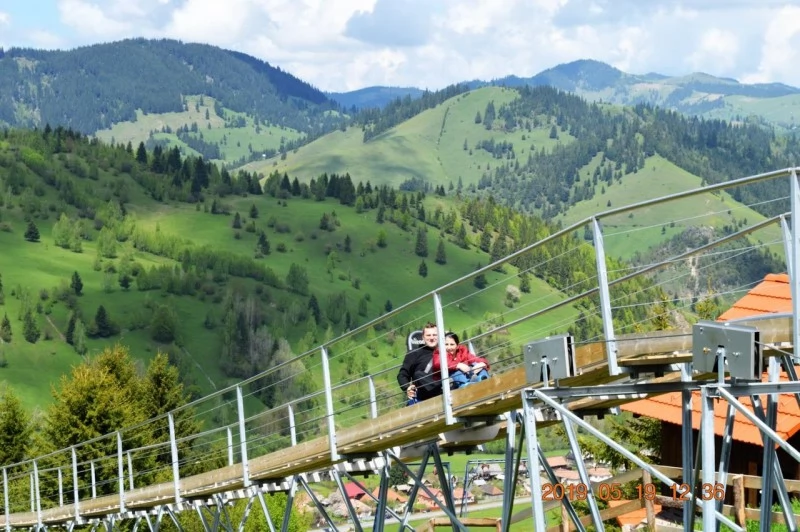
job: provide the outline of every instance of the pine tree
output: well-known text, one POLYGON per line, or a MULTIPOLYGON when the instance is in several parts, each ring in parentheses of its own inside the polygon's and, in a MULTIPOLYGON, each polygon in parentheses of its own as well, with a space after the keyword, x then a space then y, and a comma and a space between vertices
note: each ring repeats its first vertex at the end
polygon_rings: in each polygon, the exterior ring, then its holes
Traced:
POLYGON ((2 274, 0 274, 0 305, 4 305, 4 294, 2 278, 2 274))
POLYGON ((12 340, 12 331, 9 319, 5 313, 3 319, 0 323, 0 339, 4 342, 9 344, 12 340))
POLYGON ((28 222, 27 228, 24 234, 24 238, 29 242, 39 242, 40 238, 40 234, 38 228, 32 220, 28 222))
POLYGON ((76 324, 78 320, 76 312, 71 313, 67 328, 65 334, 65 340, 69 345, 74 345, 75 330, 76 324))
POLYGON ((258 218, 259 212, 254 202, 251 206, 249 213, 249 218, 254 219, 258 218))
POLYGON ((257 250, 260 254, 264 255, 268 255, 270 252, 270 245, 268 241, 264 232, 263 231, 259 233, 259 238, 257 244, 257 250))
POLYGON ((240 229, 241 227, 241 220, 240 213, 236 212, 232 223, 232 227, 235 229, 240 229))
POLYGON ((393 308, 393 306, 392 301, 387 299, 386 304, 385 302, 384 308, 386 312, 390 312, 393 308))
POLYGON ((321 315, 321 310, 317 298, 312 294, 309 299, 308 308, 311 314, 314 318, 316 324, 320 325, 321 315))
POLYGON ((350 235, 346 235, 344 242, 344 246, 343 248, 345 252, 350 253, 352 249, 352 243, 350 235))
POLYGON ((28 449, 31 444, 31 435, 33 428, 29 417, 21 403, 8 386, 4 386, 0 394, 0 464, 8 464, 20 462, 26 458, 28 449))
POLYGON ((99 337, 106 338, 114 335, 119 331, 109 316, 104 306, 100 305, 97 310, 94 321, 94 334, 99 337))
POLYGON ((78 272, 74 270, 71 280, 70 288, 74 291, 75 295, 80 296, 82 295, 82 291, 83 285, 82 280, 78 272))
POLYGON ((38 340, 41 333, 35 318, 31 310, 27 310, 23 319, 23 335, 27 342, 35 344, 38 340))
POLYGON ((423 228, 419 228, 417 234, 415 246, 415 255, 422 257, 428 257, 428 251, 427 236, 423 228))
POLYGON ((419 265, 418 270, 418 274, 423 278, 427 277, 428 271, 427 266, 424 260, 422 260, 419 265))
POLYGON ((526 293, 530 293, 531 288, 530 283, 530 276, 526 273, 520 274, 520 285, 519 287, 521 292, 526 293))
POLYGON ((435 261, 438 264, 443 265, 447 263, 446 252, 445 247, 445 243, 443 239, 440 239, 437 248, 436 256, 435 261))
POLYGON ((124 291, 128 291, 129 288, 131 284, 131 277, 126 273, 122 273, 124 274, 121 274, 118 281, 120 286, 124 291))

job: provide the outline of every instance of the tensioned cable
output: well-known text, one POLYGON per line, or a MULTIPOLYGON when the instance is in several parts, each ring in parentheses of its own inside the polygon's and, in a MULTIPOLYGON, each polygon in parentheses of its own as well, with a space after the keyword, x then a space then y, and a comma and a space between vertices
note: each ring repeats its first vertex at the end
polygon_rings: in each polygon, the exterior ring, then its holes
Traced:
MULTIPOLYGON (((706 218, 722 214, 727 214, 728 211, 735 211, 747 209, 751 209, 756 206, 788 200, 790 196, 781 197, 748 204, 741 204, 735 207, 684 218, 670 220, 670 223, 677 223, 706 218)), ((643 226, 606 234, 605 237, 611 237, 665 226, 665 223, 659 223, 648 226, 643 226)))

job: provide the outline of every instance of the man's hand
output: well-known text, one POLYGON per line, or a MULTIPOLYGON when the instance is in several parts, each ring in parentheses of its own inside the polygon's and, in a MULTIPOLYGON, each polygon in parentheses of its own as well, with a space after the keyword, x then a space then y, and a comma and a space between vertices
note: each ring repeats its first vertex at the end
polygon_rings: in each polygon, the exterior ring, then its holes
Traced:
POLYGON ((412 384, 408 386, 407 391, 407 398, 410 399, 414 399, 416 396, 416 386, 412 384))

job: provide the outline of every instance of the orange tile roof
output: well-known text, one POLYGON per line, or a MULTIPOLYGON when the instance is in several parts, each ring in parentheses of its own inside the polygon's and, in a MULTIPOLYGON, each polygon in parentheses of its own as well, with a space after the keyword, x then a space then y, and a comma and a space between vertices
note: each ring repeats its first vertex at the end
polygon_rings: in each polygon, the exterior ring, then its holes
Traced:
MULTIPOLYGON (((678 425, 682 425, 682 400, 680 392, 674 392, 629 403, 621 406, 623 410, 678 425)), ((788 439, 800 430, 800 409, 794 395, 784 394, 779 396, 776 432, 784 439, 788 439)), ((733 430, 733 439, 738 441, 762 446, 762 441, 760 430, 749 420, 737 412, 733 430)), ((715 434, 719 435, 723 434, 727 412, 727 401, 719 400, 715 404, 714 415, 715 434)), ((701 402, 699 391, 692 394, 692 427, 699 430, 700 426, 701 402)), ((742 397, 739 401, 752 412, 752 405, 750 399, 742 397)), ((788 377, 784 372, 781 376, 781 381, 787 381, 788 377)), ((761 396, 762 405, 766 407, 766 396, 761 396)), ((764 377, 765 382, 767 376, 765 372, 764 377)))
POLYGON ((791 292, 788 274, 768 274, 765 279, 734 304, 731 308, 718 317, 718 321, 726 321, 766 314, 776 313, 791 312, 792 308, 791 292))
MULTIPOLYGON (((717 321, 726 321, 766 314, 788 312, 793 311, 788 274, 768 274, 765 279, 739 300, 727 311, 718 317, 717 321)), ((680 393, 671 393, 634 402, 621 406, 623 410, 675 424, 682 425, 682 402, 680 393)), ((779 395, 777 426, 777 433, 786 440, 800 430, 800 409, 793 395, 779 395)), ((747 419, 737 412, 732 439, 762 446, 761 432, 747 419)), ((715 405, 715 432, 718 436, 723 434, 727 409, 727 402, 720 400, 715 405)), ((694 392, 692 404, 693 412, 692 427, 699 430, 701 409, 699 392, 694 392)), ((752 404, 747 397, 739 400, 752 411, 752 404)), ((782 381, 789 380, 785 373, 780 376, 782 381)), ((766 396, 762 396, 762 405, 766 405, 766 396)), ((765 372, 763 380, 768 380, 765 372)))

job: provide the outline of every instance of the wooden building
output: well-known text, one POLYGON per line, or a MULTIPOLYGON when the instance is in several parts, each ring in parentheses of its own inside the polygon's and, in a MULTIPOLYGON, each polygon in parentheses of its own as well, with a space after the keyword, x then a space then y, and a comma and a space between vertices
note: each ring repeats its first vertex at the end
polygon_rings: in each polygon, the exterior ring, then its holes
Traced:
MULTIPOLYGON (((681 428, 682 422, 682 401, 680 393, 671 393, 630 403, 622 406, 623 410, 639 415, 662 420, 662 438, 660 452, 662 465, 681 467, 683 453, 692 452, 682 448, 681 428)), ((789 280, 787 274, 770 274, 731 308, 719 317, 717 321, 726 321, 773 313, 791 312, 791 298, 789 280)), ((735 418, 729 468, 729 473, 761 476, 764 450, 760 431, 747 419, 738 412, 735 418)), ((777 433, 796 448, 800 447, 800 408, 794 396, 784 395, 779 397, 777 433)), ((720 399, 715 406, 716 456, 719 458, 727 411, 727 402, 720 399)), ((779 447, 778 456, 785 479, 800 479, 800 464, 779 447)), ((694 392, 692 402, 692 425, 696 447, 700 425, 701 404, 699 392, 694 392)), ((748 489, 746 493, 746 504, 758 507, 758 490, 748 489)), ((740 402, 752 410, 752 405, 749 399, 741 397, 740 402)), ((780 380, 787 380, 787 376, 783 373, 780 380)), ((766 405, 766 397, 762 397, 762 404, 766 405)), ((768 380, 765 372, 763 379, 768 380)))

